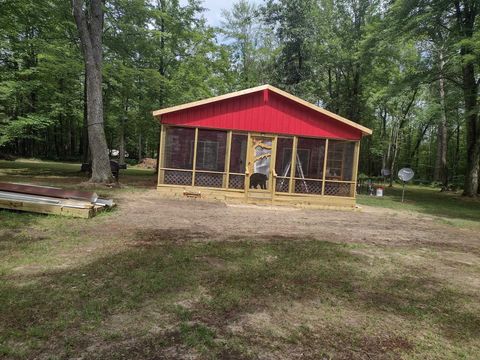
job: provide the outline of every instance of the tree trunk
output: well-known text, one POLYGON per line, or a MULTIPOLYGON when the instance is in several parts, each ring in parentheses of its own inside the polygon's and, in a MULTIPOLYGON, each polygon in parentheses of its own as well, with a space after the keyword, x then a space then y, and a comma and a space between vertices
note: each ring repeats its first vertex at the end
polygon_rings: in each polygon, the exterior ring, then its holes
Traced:
POLYGON ((142 133, 138 133, 138 151, 137 149, 138 155, 138 162, 139 164, 142 160, 142 133))
POLYGON ((397 129, 392 123, 392 129, 390 141, 388 150, 388 154, 390 175, 389 187, 393 186, 395 164, 398 153, 398 149, 399 139, 401 135, 402 130, 407 121, 408 115, 415 101, 418 90, 418 88, 416 88, 413 93, 411 99, 403 110, 397 129))
POLYGON ((138 163, 140 163, 142 159, 142 135, 143 134, 139 133, 138 142, 138 163))
POLYGON ((83 124, 81 142, 82 159, 83 163, 88 163, 90 159, 88 139, 88 112, 87 107, 88 109, 87 102, 87 82, 86 71, 85 69, 84 80, 84 88, 83 111, 83 124))
POLYGON ((480 131, 476 128, 478 127, 477 120, 478 115, 477 102, 477 85, 475 79, 473 62, 464 65, 463 77, 464 89, 465 110, 467 139, 467 167, 465 179, 464 194, 466 196, 476 196, 478 189, 478 178, 480 155, 480 131))
MULTIPOLYGON (((164 17, 166 12, 166 5, 165 0, 160 0, 156 7, 160 6, 162 14, 161 21, 161 25, 160 23, 161 28, 160 51, 160 61, 159 72, 162 77, 165 77, 166 69, 164 55, 165 57, 165 39, 164 35, 166 30, 164 17)), ((159 104, 162 108, 164 104, 164 90, 163 85, 160 91, 160 95, 159 104)), ((159 173, 160 153, 158 152, 156 160, 156 166, 155 173, 159 173)), ((139 139, 139 163, 141 160, 141 133, 139 139)), ((157 138, 161 137, 159 132, 157 138)))
POLYGON ((123 165, 124 163, 125 165, 125 129, 124 131, 125 125, 125 119, 123 118, 122 117, 121 122, 119 148, 119 164, 123 165))
POLYGON ((106 183, 112 182, 113 178, 110 166, 108 151, 103 124, 103 105, 102 82, 102 43, 103 21, 103 1, 99 0, 91 0, 87 3, 88 9, 84 9, 85 5, 83 0, 72 0, 73 13, 80 37, 86 68, 87 110, 89 145, 92 157, 92 173, 91 182, 106 183))
POLYGON ((383 161, 388 168, 388 169, 390 173, 389 178, 389 187, 393 187, 393 169, 394 165, 393 154, 394 153, 393 149, 394 145, 393 146, 394 136, 394 124, 392 124, 391 134, 389 140, 387 152, 386 157, 384 155, 385 160, 383 161))
POLYGON ((479 112, 477 99, 478 91, 478 86, 475 75, 475 64, 472 58, 474 55, 474 48, 471 44, 474 33, 476 16, 479 10, 474 1, 464 1, 463 7, 459 0, 453 2, 455 9, 457 27, 461 35, 462 44, 460 48, 460 52, 462 63, 462 80, 464 99, 465 111, 467 150, 467 164, 464 189, 463 195, 472 197, 476 195, 478 190, 479 163, 480 161, 480 131, 478 121, 478 116, 479 112))
POLYGON ((438 124, 437 133, 437 152, 434 175, 434 181, 438 181, 442 183, 442 188, 445 189, 448 187, 448 178, 447 155, 447 111, 445 101, 445 81, 443 76, 444 63, 443 54, 440 50, 440 56, 439 65, 440 69, 439 86, 439 91, 441 110, 440 120, 438 124))
POLYGON ((458 174, 458 166, 460 159, 460 131, 461 125, 458 114, 458 108, 457 110, 457 120, 456 118, 457 123, 455 133, 456 133, 455 140, 454 165, 453 163, 453 176, 457 176, 458 174))
MULTIPOLYGON (((429 127, 431 126, 431 122, 429 122, 419 129, 419 134, 417 140, 413 149, 410 154, 410 159, 414 159, 416 156, 420 146, 422 142, 429 127)), ((417 160, 418 163, 418 157, 416 160, 417 160)))
MULTIPOLYGON (((479 178, 480 180, 480 159, 479 162, 477 166, 478 171, 477 174, 477 182, 480 181, 479 178)), ((480 196, 480 183, 478 183, 477 190, 477 195, 480 196)))

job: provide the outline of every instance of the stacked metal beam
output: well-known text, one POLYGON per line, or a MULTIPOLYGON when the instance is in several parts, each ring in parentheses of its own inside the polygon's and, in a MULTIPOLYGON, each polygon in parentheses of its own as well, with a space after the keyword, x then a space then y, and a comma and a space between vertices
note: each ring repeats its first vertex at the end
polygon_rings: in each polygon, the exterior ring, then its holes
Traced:
POLYGON ((107 199, 100 199, 96 193, 76 190, 66 190, 58 188, 49 187, 24 184, 6 183, 0 183, 0 208, 49 214, 63 215, 76 217, 89 218, 106 209, 115 206, 114 201, 107 199))

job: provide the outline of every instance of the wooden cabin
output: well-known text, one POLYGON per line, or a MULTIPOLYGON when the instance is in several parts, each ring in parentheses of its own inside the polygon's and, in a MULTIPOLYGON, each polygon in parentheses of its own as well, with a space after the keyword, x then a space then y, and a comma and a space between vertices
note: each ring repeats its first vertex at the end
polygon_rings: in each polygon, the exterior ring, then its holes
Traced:
POLYGON ((187 196, 230 201, 322 207, 355 207, 357 172, 361 136, 372 134, 371 130, 269 85, 265 85, 245 90, 152 112, 161 124, 158 190, 167 195, 182 197, 187 196))

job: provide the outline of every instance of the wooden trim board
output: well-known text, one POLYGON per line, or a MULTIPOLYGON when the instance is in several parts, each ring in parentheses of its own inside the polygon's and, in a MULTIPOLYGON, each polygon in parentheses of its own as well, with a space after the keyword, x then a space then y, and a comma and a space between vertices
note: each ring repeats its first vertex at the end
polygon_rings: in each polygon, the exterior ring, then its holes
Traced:
POLYGON ((321 191, 322 197, 325 193, 325 189, 326 171, 327 167, 328 155, 329 139, 326 139, 325 143, 324 154, 323 172, 322 175, 322 189, 321 191))
POLYGON ((167 131, 166 125, 161 125, 159 151, 158 162, 159 160, 158 167, 158 174, 157 183, 162 183, 164 182, 164 178, 165 170, 163 169, 165 164, 166 140, 166 129, 167 131))
POLYGON ((277 193, 273 197, 260 197, 250 196, 246 198, 243 192, 224 189, 220 189, 198 187, 174 186, 170 185, 168 186, 158 185, 157 190, 163 197, 199 201, 219 201, 229 203, 243 203, 263 205, 285 205, 306 208, 335 209, 348 210, 353 210, 356 206, 355 198, 351 198, 330 196, 318 196, 297 194, 277 193), (200 196, 193 198, 186 196, 192 192, 196 192, 200 196))
POLYGON ((292 153, 290 165, 289 187, 289 193, 294 193, 295 180, 296 168, 296 157, 298 142, 298 137, 294 135, 293 139, 292 148, 292 153))

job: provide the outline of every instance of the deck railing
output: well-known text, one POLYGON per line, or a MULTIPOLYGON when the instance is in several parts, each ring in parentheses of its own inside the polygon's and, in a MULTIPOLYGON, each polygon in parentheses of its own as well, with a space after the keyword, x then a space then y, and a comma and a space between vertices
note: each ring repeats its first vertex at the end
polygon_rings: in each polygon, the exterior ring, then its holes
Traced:
MULTIPOLYGON (((165 168, 158 169, 163 172, 163 184, 170 185, 192 186, 209 188, 241 190, 245 189, 245 174, 233 173, 228 173, 228 185, 226 184, 227 172, 221 172, 198 170, 192 170, 165 168)), ((293 191, 289 193, 289 177, 282 177, 276 176, 274 180, 273 188, 275 193, 333 196, 353 197, 355 193, 355 181, 328 180, 307 178, 293 178, 293 191)))

